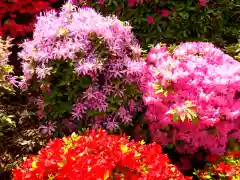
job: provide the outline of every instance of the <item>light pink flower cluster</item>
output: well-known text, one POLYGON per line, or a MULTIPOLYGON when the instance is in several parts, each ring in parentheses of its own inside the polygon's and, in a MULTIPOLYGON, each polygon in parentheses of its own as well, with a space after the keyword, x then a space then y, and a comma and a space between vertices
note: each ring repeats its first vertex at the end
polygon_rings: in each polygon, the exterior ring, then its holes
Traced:
POLYGON ((71 3, 65 4, 60 13, 54 11, 50 11, 36 18, 39 20, 36 23, 32 41, 27 41, 22 44, 23 49, 18 55, 25 60, 23 63, 24 80, 27 81, 32 78, 34 67, 37 75, 38 79, 44 79, 46 76, 51 74, 52 67, 48 67, 48 63, 56 60, 66 60, 68 59, 76 61, 76 71, 78 74, 89 75, 96 79, 96 71, 103 71, 104 62, 100 60, 97 51, 92 47, 92 43, 89 37, 90 33, 96 33, 96 36, 103 37, 103 41, 99 43, 106 42, 112 53, 110 61, 115 63, 108 64, 109 73, 109 77, 122 77, 128 68, 133 71, 132 67, 136 67, 140 64, 137 62, 133 62, 132 59, 137 59, 140 57, 141 51, 138 43, 133 36, 131 31, 131 27, 124 23, 119 21, 116 17, 104 17, 99 14, 90 8, 75 8, 71 3), (33 67, 32 61, 36 62, 33 67), (79 24, 84 23, 84 26, 79 24), (78 56, 80 52, 82 55, 78 56))
MULTIPOLYGON (((71 119, 77 120, 88 119, 90 123, 97 124, 97 121, 103 127, 109 127, 108 129, 113 130, 117 128, 120 122, 124 124, 131 123, 133 114, 129 104, 133 102, 137 105, 136 90, 131 88, 138 86, 140 77, 142 76, 142 69, 144 65, 140 59, 141 51, 140 47, 131 30, 131 27, 125 23, 120 21, 114 16, 104 17, 91 8, 77 8, 68 1, 63 7, 59 13, 52 11, 47 12, 37 18, 36 28, 33 33, 33 40, 22 43, 23 49, 18 55, 24 60, 23 65, 23 69, 24 77, 20 84, 23 89, 27 89, 32 82, 33 76, 37 78, 38 85, 45 82, 51 97, 51 90, 55 87, 55 91, 60 91, 61 96, 69 97, 67 93, 78 92, 78 94, 74 94, 77 98, 73 99, 71 119), (71 76, 76 77, 69 80, 69 89, 56 88, 61 86, 61 82, 56 87, 56 82, 63 81, 63 85, 65 77, 58 75, 71 66, 74 68, 69 70, 72 72, 71 76), (55 67, 58 62, 65 62, 70 65, 60 70, 55 67), (82 77, 86 77, 90 78, 90 85, 80 81, 82 77), (74 85, 79 82, 79 86, 74 85), (101 118, 98 114, 102 114, 101 118)), ((40 108, 38 112, 43 112, 43 108, 40 108)), ((72 103, 69 99, 68 103, 72 103)), ((64 112, 65 116, 68 113, 64 112)))
POLYGON ((142 79, 142 83, 144 95, 144 101, 147 106, 146 118, 150 120, 150 129, 153 140, 165 145, 174 144, 178 152, 195 153, 200 147, 210 151, 210 153, 220 154, 224 153, 228 140, 233 137, 239 139, 240 119, 240 100, 236 93, 240 91, 240 63, 236 61, 231 57, 225 54, 211 43, 195 42, 190 42, 181 44, 173 50, 163 45, 159 44, 155 47, 151 49, 147 57, 147 65, 144 77, 142 79))

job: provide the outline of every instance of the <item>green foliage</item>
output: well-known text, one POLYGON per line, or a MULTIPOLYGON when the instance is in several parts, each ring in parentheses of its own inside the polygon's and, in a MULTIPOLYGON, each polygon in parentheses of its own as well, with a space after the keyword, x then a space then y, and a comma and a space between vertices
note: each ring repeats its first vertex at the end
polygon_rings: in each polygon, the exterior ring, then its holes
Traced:
POLYGON ((206 7, 201 7, 198 0, 157 0, 140 3, 133 7, 129 7, 128 0, 106 0, 104 5, 88 0, 88 2, 83 2, 97 9, 104 14, 115 14, 123 21, 129 21, 135 34, 144 48, 148 48, 148 44, 155 44, 159 41, 170 44, 174 42, 195 41, 209 41, 214 43, 221 47, 225 44, 236 42, 236 41, 240 34, 240 21, 239 16, 240 0, 219 0, 213 1, 217 4, 214 4, 210 0, 206 7), (149 24, 146 19, 151 16, 155 19, 153 24, 149 24), (163 9, 168 10, 169 14, 168 16, 162 16, 161 13, 163 9))
POLYGON ((9 127, 13 127, 15 128, 16 126, 14 121, 12 121, 12 117, 14 116, 10 115, 7 115, 4 113, 0 111, 0 136, 3 136, 4 135, 3 132, 4 129, 9 127))
POLYGON ((91 77, 87 76, 80 76, 75 73, 74 68, 74 63, 70 62, 62 61, 53 61, 50 66, 53 67, 51 77, 47 78, 44 79, 41 83, 51 89, 51 93, 45 92, 43 94, 44 100, 45 112, 47 112, 47 119, 49 119, 56 120, 65 116, 70 115, 70 114, 72 110, 72 106, 75 102, 77 98, 77 94, 78 95, 86 90, 92 82, 92 81, 91 77), (49 106, 51 107, 49 110, 49 106))
POLYGON ((9 50, 9 49, 12 45, 11 44, 11 39, 7 38, 8 39, 4 40, 0 37, 0 92, 2 96, 5 91, 13 91, 13 87, 11 83, 9 82, 7 78, 9 77, 10 73, 13 73, 13 66, 9 65, 8 62, 8 56, 12 53, 9 50))
POLYGON ((9 74, 12 73, 13 73, 13 67, 7 64, 6 64, 0 67, 0 87, 2 91, 1 90, 1 94, 2 92, 3 91, 12 91, 13 89, 12 83, 11 85, 10 82, 6 79, 9 74))
POLYGON ((225 51, 234 58, 239 61, 240 61, 240 40, 238 40, 238 43, 232 44, 229 45, 224 47, 225 51))

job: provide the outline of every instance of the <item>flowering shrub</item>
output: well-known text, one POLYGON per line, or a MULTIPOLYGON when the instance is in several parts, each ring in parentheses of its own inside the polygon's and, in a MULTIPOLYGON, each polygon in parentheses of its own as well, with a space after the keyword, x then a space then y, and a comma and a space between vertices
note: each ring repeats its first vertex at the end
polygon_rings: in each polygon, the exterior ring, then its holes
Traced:
POLYGON ((213 154, 223 154, 229 139, 234 138, 240 140, 239 122, 240 114, 239 108, 240 104, 240 100, 238 96, 240 89, 240 64, 232 58, 210 43, 195 42, 181 43, 178 47, 174 48, 159 44, 155 47, 151 49, 147 57, 147 65, 144 77, 142 80, 144 97, 144 101, 147 106, 146 118, 150 120, 150 129, 153 140, 170 147, 175 146, 178 152, 183 153, 185 152, 191 154, 195 152, 201 147, 213 154))
POLYGON ((24 61, 23 66, 24 79, 19 83, 22 89, 36 89, 40 86, 40 95, 36 102, 38 108, 37 115, 40 120, 48 120, 48 128, 43 128, 49 132, 54 130, 54 126, 62 126, 63 122, 70 131, 74 128, 74 124, 78 124, 88 126, 102 127, 112 131, 120 128, 120 125, 131 124, 134 116, 137 111, 141 110, 141 95, 138 89, 139 78, 142 74, 142 70, 143 64, 140 58, 141 50, 131 31, 130 27, 121 22, 115 17, 104 17, 89 8, 76 8, 69 3, 63 6, 61 12, 50 11, 38 18, 32 41, 27 41, 23 43, 23 50, 19 55, 24 61), (64 119, 60 124, 59 119, 64 119))
POLYGON ((216 43, 221 46, 226 43, 235 43, 239 35, 240 23, 239 12, 238 10, 240 5, 238 0, 190 0, 186 1, 172 0, 113 0, 109 1, 105 0, 77 0, 81 5, 86 4, 97 9, 97 10, 106 14, 116 14, 120 20, 129 21, 137 38, 140 40, 142 47, 147 48, 149 44, 156 44, 159 39, 161 42, 172 43, 186 41, 210 41, 216 43))
POLYGON ((7 0, 3 1, 0 1, 0 20, 1 18, 0 35, 3 36, 10 36, 14 38, 20 36, 24 36, 28 33, 32 33, 34 27, 35 19, 35 15, 42 11, 42 10, 46 10, 51 9, 51 3, 55 2, 57 0, 7 0))
POLYGON ((107 180, 114 179, 149 179, 156 180, 160 179, 165 180, 173 178, 175 180, 191 179, 189 178, 185 178, 174 166, 170 164, 167 156, 161 153, 161 146, 155 144, 143 145, 143 143, 135 142, 129 142, 127 137, 123 136, 107 135, 106 131, 100 130, 98 132, 94 131, 80 136, 73 134, 69 137, 65 137, 62 139, 56 139, 52 141, 44 148, 40 150, 39 155, 28 158, 19 168, 13 170, 14 180, 41 179, 80 179, 92 180, 101 179, 107 180))
POLYGON ((229 153, 223 156, 213 155, 207 156, 206 159, 208 162, 207 166, 204 169, 204 170, 198 172, 197 174, 199 178, 204 180, 207 179, 217 179, 222 180, 226 179, 235 180, 239 179, 240 175, 240 153, 238 152, 231 152, 233 153, 229 153))

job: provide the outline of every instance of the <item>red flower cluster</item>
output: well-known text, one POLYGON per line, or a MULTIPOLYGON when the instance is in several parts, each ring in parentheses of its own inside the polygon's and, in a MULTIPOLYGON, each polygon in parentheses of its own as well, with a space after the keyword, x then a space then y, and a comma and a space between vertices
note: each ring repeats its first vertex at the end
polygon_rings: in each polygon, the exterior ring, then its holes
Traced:
POLYGON ((31 33, 33 30, 35 21, 35 17, 40 11, 51 9, 51 8, 50 4, 56 1, 57 0, 7 0, 3 1, 4 0, 0 1, 0 17, 1 21, 0 25, 0 35, 3 36, 10 36, 14 38, 17 37, 26 35, 27 33, 31 33))
POLYGON ((199 174, 200 179, 226 179, 230 180, 235 179, 240 177, 240 152, 233 152, 224 156, 212 155, 206 157, 206 161, 208 161, 208 166, 203 169, 205 170, 200 171, 199 174))
POLYGON ((141 142, 129 142, 126 136, 107 135, 106 131, 102 130, 96 131, 94 130, 82 136, 78 136, 74 133, 70 137, 66 137, 62 139, 56 139, 52 141, 44 148, 40 151, 39 155, 28 159, 17 169, 13 170, 14 180, 44 180, 48 179, 61 180, 94 180, 98 179, 105 180, 116 179, 143 180, 166 180, 171 179, 178 180, 191 179, 191 178, 183 176, 174 166, 170 164, 167 155, 162 154, 161 146, 155 144, 145 145, 141 142))

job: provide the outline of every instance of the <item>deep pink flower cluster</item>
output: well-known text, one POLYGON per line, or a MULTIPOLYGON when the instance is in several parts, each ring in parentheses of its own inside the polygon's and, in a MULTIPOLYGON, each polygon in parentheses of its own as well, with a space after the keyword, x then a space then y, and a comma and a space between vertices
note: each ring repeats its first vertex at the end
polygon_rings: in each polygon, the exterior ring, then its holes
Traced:
MULTIPOLYGON (((33 40, 24 42, 22 51, 19 55, 24 60, 23 65, 24 78, 20 83, 21 88, 27 89, 35 75, 39 84, 44 84, 42 91, 47 92, 51 97, 53 88, 62 94, 63 89, 55 87, 57 81, 62 81, 58 86, 67 85, 68 95, 76 90, 78 93, 72 108, 72 118, 78 120, 89 118, 93 124, 104 124, 103 126, 111 130, 118 128, 119 122, 126 124, 131 123, 133 115, 136 111, 137 100, 136 95, 137 93, 134 87, 138 86, 139 80, 142 73, 141 50, 131 31, 131 27, 120 21, 114 16, 104 17, 99 14, 90 8, 77 8, 70 3, 66 3, 60 12, 50 11, 38 17, 35 30, 33 34, 33 40), (61 74, 64 69, 58 69, 60 65, 55 64, 60 62, 66 62, 68 67, 73 67, 73 78, 68 78, 69 83, 64 82, 67 75, 61 74), (83 81, 79 82, 83 76, 91 78, 91 83, 84 87, 83 81), (68 90, 72 88, 79 88, 77 89, 68 90), (73 79, 77 79, 72 83, 73 79), (83 87, 86 90, 82 91, 83 87), (121 101, 115 99, 120 99, 121 101)), ((37 103, 40 108, 38 112, 40 119, 44 117, 43 115, 45 99, 42 97, 42 101, 37 103)))
POLYGON ((174 144, 178 152, 195 153, 200 147, 210 151, 210 153, 220 154, 224 153, 229 138, 235 138, 240 139, 240 135, 239 131, 240 125, 240 99, 236 97, 240 89, 240 64, 231 57, 225 54, 211 43, 195 42, 182 43, 174 49, 159 44, 150 50, 147 59, 147 65, 144 77, 143 76, 142 81, 144 96, 144 101, 147 106, 146 118, 150 120, 150 129, 153 140, 165 145, 174 144))

